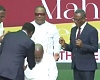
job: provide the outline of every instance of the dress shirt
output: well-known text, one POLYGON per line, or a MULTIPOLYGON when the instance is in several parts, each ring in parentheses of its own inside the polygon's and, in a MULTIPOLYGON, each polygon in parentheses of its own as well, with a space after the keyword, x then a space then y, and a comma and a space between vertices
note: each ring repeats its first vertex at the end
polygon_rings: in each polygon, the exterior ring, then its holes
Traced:
POLYGON ((25 30, 21 30, 27 35, 28 35, 26 31, 25 30))
POLYGON ((39 25, 34 21, 32 22, 31 22, 35 27, 35 33, 33 34, 31 39, 36 43, 42 44, 42 45, 44 49, 45 54, 46 53, 50 53, 49 54, 53 55, 53 53, 59 53, 60 51, 61 45, 60 47, 59 41, 59 37, 60 39, 59 33, 55 25, 50 23, 46 21, 44 22, 46 23, 44 23, 40 25, 39 25))
POLYGON ((3 22, 1 22, 0 25, 0 36, 2 36, 4 31, 3 22))
MULTIPOLYGON (((81 28, 80 32, 81 34, 83 30, 87 22, 86 22, 79 28, 81 28)), ((76 38, 77 36, 79 29, 78 27, 76 33, 76 38)))
POLYGON ((35 67, 31 70, 28 68, 28 65, 27 67, 25 71, 24 70, 25 76, 25 80, 56 80, 56 79, 58 75, 58 70, 57 69, 55 60, 53 56, 49 54, 44 54, 42 59, 40 63, 36 63, 35 67))

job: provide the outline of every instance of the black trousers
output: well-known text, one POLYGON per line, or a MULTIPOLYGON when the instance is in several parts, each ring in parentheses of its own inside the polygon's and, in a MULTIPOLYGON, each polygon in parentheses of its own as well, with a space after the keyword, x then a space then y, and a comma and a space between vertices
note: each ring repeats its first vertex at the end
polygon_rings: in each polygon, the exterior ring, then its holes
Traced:
POLYGON ((93 71, 85 71, 79 70, 75 68, 73 70, 74 80, 94 80, 95 70, 93 71))
POLYGON ((0 80, 12 80, 10 79, 0 76, 0 80))

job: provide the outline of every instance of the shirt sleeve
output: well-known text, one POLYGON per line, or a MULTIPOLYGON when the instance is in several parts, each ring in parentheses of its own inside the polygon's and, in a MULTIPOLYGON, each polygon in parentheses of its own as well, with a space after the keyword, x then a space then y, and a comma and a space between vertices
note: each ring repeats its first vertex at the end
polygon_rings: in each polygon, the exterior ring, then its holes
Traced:
POLYGON ((58 75, 58 70, 56 64, 56 62, 53 56, 49 55, 51 56, 50 61, 49 65, 50 64, 49 68, 48 72, 49 70, 49 75, 48 73, 49 79, 47 80, 56 80, 58 75))
POLYGON ((4 32, 3 22, 1 22, 0 25, 0 36, 2 36, 4 32))
POLYGON ((61 45, 59 43, 59 39, 60 37, 59 32, 56 27, 55 25, 54 28, 55 26, 54 31, 53 42, 54 46, 53 44, 54 48, 54 55, 56 53, 60 53, 61 47, 61 45))

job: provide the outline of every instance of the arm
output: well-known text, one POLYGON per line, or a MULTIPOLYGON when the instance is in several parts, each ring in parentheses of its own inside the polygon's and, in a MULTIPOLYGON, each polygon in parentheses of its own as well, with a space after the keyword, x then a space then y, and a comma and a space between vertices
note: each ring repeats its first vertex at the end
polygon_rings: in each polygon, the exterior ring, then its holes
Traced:
POLYGON ((51 55, 50 61, 49 65, 50 64, 49 68, 48 72, 49 71, 48 73, 50 74, 48 74, 49 78, 48 80, 56 80, 58 75, 58 72, 55 60, 51 55))
POLYGON ((28 50, 27 55, 27 60, 29 68, 32 69, 35 65, 36 64, 35 61, 35 53, 34 55, 35 48, 35 44, 33 43, 28 50))
POLYGON ((72 49, 71 42, 70 45, 66 43, 65 46, 64 50, 67 51, 72 51, 73 47, 72 49))
POLYGON ((58 31, 56 27, 55 26, 54 30, 55 28, 53 37, 54 49, 54 54, 57 53, 59 54, 61 47, 60 43, 59 45, 59 40, 60 36, 58 31))
POLYGON ((4 40, 1 41, 0 50, 0 55, 2 53, 3 43, 4 45, 4 40))
POLYGON ((62 36, 61 38, 60 36, 59 41, 60 45, 61 43, 61 48, 66 51, 72 51, 72 47, 73 49, 72 44, 70 39, 70 44, 65 43, 65 41, 62 36))
POLYGON ((56 27, 55 25, 55 27, 54 30, 55 28, 53 38, 53 42, 54 46, 53 44, 54 48, 54 57, 57 62, 60 56, 59 55, 61 49, 61 45, 59 44, 59 40, 60 36, 58 31, 56 27))
MULTIPOLYGON (((1 41, 0 41, 1 45, 0 45, 0 55, 2 53, 2 48, 3 48, 4 42, 7 35, 7 34, 3 38, 2 40, 0 39, 1 41)), ((1 38, 1 37, 0 38, 1 38)))
POLYGON ((0 36, 0 44, 1 42, 2 41, 5 34, 4 35, 5 31, 3 31, 3 35, 0 36))
POLYGON ((72 40, 71 40, 73 29, 72 27, 70 34, 71 32, 70 37, 70 43, 68 44, 66 43, 63 37, 60 37, 59 40, 60 45, 61 43, 61 48, 66 51, 72 51, 73 47, 72 46, 72 40))

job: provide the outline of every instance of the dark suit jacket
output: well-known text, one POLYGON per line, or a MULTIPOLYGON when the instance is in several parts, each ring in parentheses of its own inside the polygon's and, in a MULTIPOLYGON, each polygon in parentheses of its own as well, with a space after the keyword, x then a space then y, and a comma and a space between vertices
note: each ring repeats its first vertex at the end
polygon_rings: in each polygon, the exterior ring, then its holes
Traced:
POLYGON ((96 29, 87 23, 82 32, 79 38, 80 39, 82 40, 83 44, 82 48, 77 47, 76 45, 75 38, 76 40, 76 35, 77 27, 73 27, 71 30, 70 41, 70 45, 66 44, 66 46, 65 50, 73 52, 72 53, 72 68, 74 68, 76 66, 77 69, 80 70, 85 70, 83 71, 87 70, 85 71, 90 70, 88 71, 95 70, 97 67, 96 60, 95 59, 94 52, 97 52, 98 50, 98 33, 96 29))
POLYGON ((35 45, 33 41, 28 37, 26 33, 22 31, 17 31, 19 32, 11 32, 6 35, 5 36, 1 44, 0 59, 0 76, 1 76, 14 80, 24 80, 24 68, 23 70, 24 62, 24 58, 27 57, 27 60, 29 64, 29 68, 32 69, 35 65, 35 59, 34 55, 35 45))

